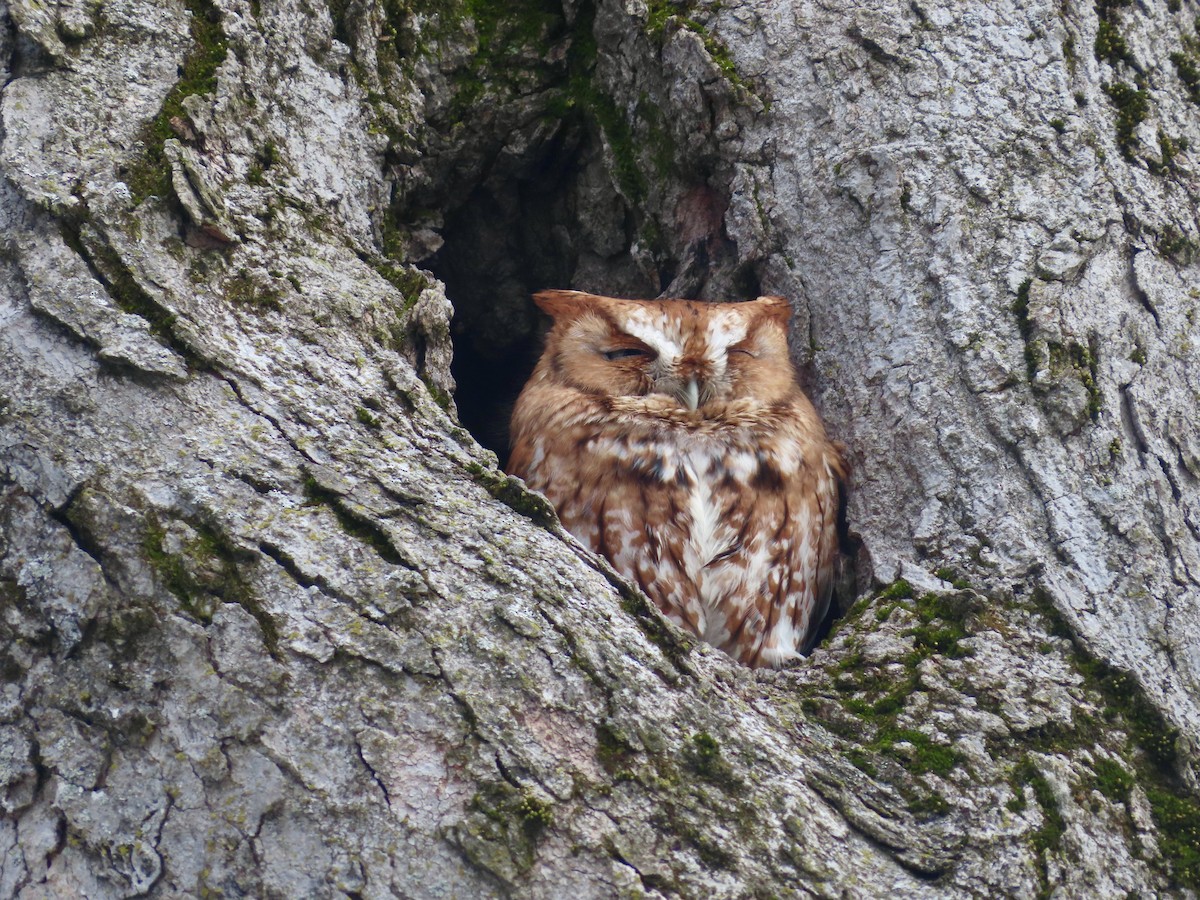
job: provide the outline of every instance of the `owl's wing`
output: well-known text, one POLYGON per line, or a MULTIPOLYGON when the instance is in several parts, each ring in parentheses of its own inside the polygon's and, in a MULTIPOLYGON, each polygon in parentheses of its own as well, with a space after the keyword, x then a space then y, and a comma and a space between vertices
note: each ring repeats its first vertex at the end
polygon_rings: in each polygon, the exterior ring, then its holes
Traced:
POLYGON ((794 476, 785 479, 778 489, 782 504, 765 504, 761 495, 757 505, 768 512, 768 519, 759 524, 773 535, 769 541, 770 571, 755 608, 763 620, 758 640, 751 646, 742 646, 737 656, 750 665, 777 667, 810 651, 830 604, 838 549, 837 524, 840 485, 844 470, 833 448, 822 448, 812 459, 806 459, 794 476))

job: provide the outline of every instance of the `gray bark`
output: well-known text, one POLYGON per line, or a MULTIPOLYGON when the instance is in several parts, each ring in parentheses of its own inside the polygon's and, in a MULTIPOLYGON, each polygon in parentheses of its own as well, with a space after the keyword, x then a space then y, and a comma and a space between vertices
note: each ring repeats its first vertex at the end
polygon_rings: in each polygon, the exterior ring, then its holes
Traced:
POLYGON ((1200 48, 1194 5, 696 2, 497 3, 262 0, 0 2, 0 861, 0 896, 1060 896, 1182 895, 1200 886, 1198 552, 1200 455, 1196 350, 1200 48), (813 397, 855 466, 846 515, 852 567, 841 621, 805 665, 781 673, 751 672, 681 634, 562 530, 543 501, 497 469, 504 391, 518 383, 538 329, 526 293, 545 286, 723 298, 778 292, 796 303, 795 353, 813 397))

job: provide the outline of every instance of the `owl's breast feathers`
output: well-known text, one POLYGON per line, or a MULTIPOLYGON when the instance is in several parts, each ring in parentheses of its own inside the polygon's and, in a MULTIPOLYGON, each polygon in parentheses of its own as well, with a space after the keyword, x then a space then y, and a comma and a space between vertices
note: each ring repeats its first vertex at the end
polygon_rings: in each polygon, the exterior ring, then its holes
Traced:
POLYGON ((688 411, 669 398, 580 396, 579 402, 539 404, 536 389, 516 411, 525 417, 508 469, 548 496, 568 529, 647 593, 671 619, 748 665, 780 665, 808 650, 808 644, 828 605, 837 546, 836 527, 839 481, 845 476, 841 458, 806 398, 798 390, 788 402, 767 405, 741 400, 688 411))

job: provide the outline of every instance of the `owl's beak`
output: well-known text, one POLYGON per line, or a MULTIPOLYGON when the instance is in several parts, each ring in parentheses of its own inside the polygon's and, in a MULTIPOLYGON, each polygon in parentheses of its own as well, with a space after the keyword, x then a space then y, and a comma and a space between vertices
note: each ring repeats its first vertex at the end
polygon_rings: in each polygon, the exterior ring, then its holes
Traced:
POLYGON ((692 411, 697 410, 699 403, 699 386, 696 378, 692 377, 682 388, 679 399, 692 411))

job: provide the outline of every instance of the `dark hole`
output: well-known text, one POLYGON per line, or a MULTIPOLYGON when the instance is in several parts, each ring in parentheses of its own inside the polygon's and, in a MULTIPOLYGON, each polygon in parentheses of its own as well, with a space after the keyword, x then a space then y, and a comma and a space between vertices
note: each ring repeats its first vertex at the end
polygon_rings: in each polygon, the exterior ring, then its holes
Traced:
POLYGON ((569 124, 514 175, 481 183, 445 221, 443 247, 427 265, 444 282, 455 311, 453 320, 455 400, 463 426, 504 461, 508 451, 508 423, 515 400, 541 353, 546 322, 530 300, 535 291, 552 288, 569 288, 635 296, 654 296, 655 286, 637 274, 627 252, 632 237, 626 208, 608 181, 603 162, 582 124, 569 124))

